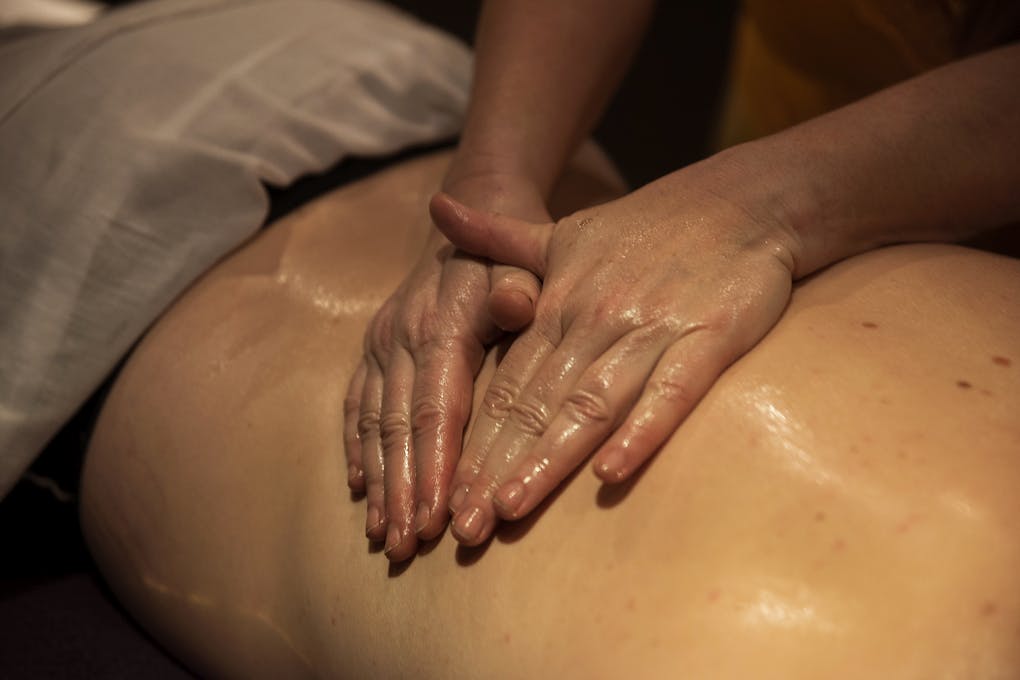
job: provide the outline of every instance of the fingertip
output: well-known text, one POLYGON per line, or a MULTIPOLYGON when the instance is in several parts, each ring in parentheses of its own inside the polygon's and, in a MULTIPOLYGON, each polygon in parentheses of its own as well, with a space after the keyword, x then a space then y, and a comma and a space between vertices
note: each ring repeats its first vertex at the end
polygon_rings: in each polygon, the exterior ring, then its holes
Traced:
POLYGON ((470 485, 466 483, 459 483, 454 485, 454 490, 451 494, 448 504, 449 514, 456 515, 470 492, 470 485))
POLYGON ((506 332, 517 332, 530 324, 534 317, 535 309, 534 298, 523 290, 511 288, 493 290, 489 298, 489 311, 494 324, 506 332))
POLYGON ((369 540, 377 542, 382 541, 386 538, 386 519, 384 514, 377 505, 370 503, 366 517, 366 536, 369 540))
POLYGON ((458 203, 446 192, 441 190, 435 193, 431 198, 429 204, 429 211, 440 210, 446 210, 453 209, 458 203))
POLYGON ((596 476, 605 483, 614 484, 624 481, 630 476, 632 470, 628 468, 627 459, 623 452, 618 449, 612 449, 604 453, 598 455, 593 463, 593 469, 596 476))
POLYGON ((365 484, 364 471, 358 466, 352 463, 348 466, 347 483, 348 486, 351 491, 362 494, 365 493, 365 484))
POLYGON ((414 530, 418 538, 423 541, 429 541, 438 537, 445 529, 449 516, 442 504, 437 502, 432 504, 422 501, 418 506, 414 520, 414 530))
POLYGON ((491 534, 495 524, 494 519, 479 506, 469 506, 458 512, 451 523, 451 532, 460 544, 470 547, 477 546, 484 542, 491 534))
POLYGON ((513 480, 503 485, 496 493, 493 498, 494 506, 499 516, 503 519, 512 521, 518 519, 526 513, 527 509, 525 505, 529 495, 528 490, 521 481, 513 480))
POLYGON ((414 519, 415 532, 420 535, 431 525, 432 510, 427 502, 422 501, 418 505, 414 519))
POLYGON ((457 224, 464 223, 467 219, 463 205, 444 191, 440 191, 431 198, 429 204, 429 213, 436 225, 442 229, 443 225, 452 223, 457 224))
POLYGON ((417 549, 417 539, 414 533, 407 527, 403 528, 392 522, 387 529, 386 535, 386 539, 383 551, 385 556, 392 562, 396 563, 405 561, 411 558, 415 553, 417 549))

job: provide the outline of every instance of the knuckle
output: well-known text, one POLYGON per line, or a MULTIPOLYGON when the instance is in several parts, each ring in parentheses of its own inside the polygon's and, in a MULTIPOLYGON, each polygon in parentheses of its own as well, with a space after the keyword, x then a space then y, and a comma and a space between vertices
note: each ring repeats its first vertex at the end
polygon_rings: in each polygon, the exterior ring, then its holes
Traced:
POLYGON ((384 414, 379 421, 379 429, 382 442, 385 451, 400 447, 405 440, 410 436, 411 430, 409 420, 405 413, 398 412, 384 414))
POLYGON ((589 322, 594 326, 598 327, 608 325, 615 321, 619 318, 620 312, 615 298, 605 295, 596 299, 591 309, 589 322))
POLYGON ((642 316, 631 300, 617 294, 611 294, 600 297, 594 305, 590 314, 589 323, 595 328, 605 328, 624 331, 639 327, 642 323, 642 316))
POLYGON ((374 323, 366 335, 365 354, 373 359, 380 365, 385 365, 385 358, 389 353, 391 349, 391 338, 374 323))
POLYGON ((388 300, 373 318, 369 327, 369 336, 373 342, 380 342, 391 332, 393 321, 394 307, 392 300, 388 300))
POLYGON ((447 420, 447 414, 440 401, 435 395, 428 395, 415 401, 412 406, 411 423, 411 430, 414 437, 440 429, 447 420))
POLYGON ((378 410, 372 409, 361 410, 358 418, 357 429, 360 438, 364 438, 376 433, 379 431, 380 421, 380 415, 378 410))
POLYGON ((541 309, 537 310, 529 332, 534 334, 549 346, 554 347, 560 343, 563 337, 563 321, 561 313, 561 306, 555 301, 550 301, 550 296, 545 289, 538 301, 541 309))
POLYGON ((686 409, 694 405, 698 399, 688 382, 674 376, 662 376, 651 380, 649 384, 650 389, 657 400, 667 403, 678 409, 686 409))
POLYGON ((512 422, 523 432, 529 435, 538 437, 545 433, 551 420, 551 415, 547 406, 539 400, 533 397, 516 400, 510 410, 509 416, 512 422))
POLYGON ((661 317, 654 319, 650 319, 628 334, 627 339, 627 344, 632 351, 643 351, 667 343, 669 339, 677 335, 671 319, 661 317))
POLYGON ((430 353, 440 356, 449 356, 457 351, 458 336, 452 334, 448 327, 443 333, 436 329, 442 324, 424 321, 408 332, 408 348, 411 354, 416 357, 425 356, 430 353))
POLYGON ((576 389, 568 396, 564 403, 564 409, 568 416, 579 424, 600 424, 609 422, 612 418, 612 413, 608 400, 603 392, 589 387, 576 389))
POLYGON ((520 391, 520 384, 515 380, 505 375, 496 374, 486 390, 482 404, 483 411, 487 416, 496 420, 503 420, 508 417, 520 391))
POLYGON ((436 311, 429 306, 423 306, 413 311, 409 310, 401 320, 401 327, 406 336, 409 349, 414 351, 426 348, 429 344, 434 342, 437 334, 437 329, 441 326, 436 311))

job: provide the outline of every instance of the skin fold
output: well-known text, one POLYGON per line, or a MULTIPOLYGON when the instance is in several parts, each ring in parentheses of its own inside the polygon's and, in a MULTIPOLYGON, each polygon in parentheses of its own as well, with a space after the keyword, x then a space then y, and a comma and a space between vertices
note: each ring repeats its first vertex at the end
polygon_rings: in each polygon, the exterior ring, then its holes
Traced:
MULTIPOLYGON (((202 675, 231 677, 446 678, 618 677, 805 678, 1012 678, 1020 674, 1020 496, 1020 306, 1020 263, 1009 258, 947 245, 897 246, 855 256, 795 284, 789 304, 770 333, 724 372, 638 477, 623 485, 605 486, 591 474, 572 475, 549 501, 478 548, 464 548, 445 533, 404 565, 390 565, 363 536, 366 501, 350 501, 343 441, 345 384, 362 362, 362 337, 376 310, 417 259, 430 227, 417 219, 441 184, 449 157, 435 156, 405 164, 322 198, 271 228, 208 273, 158 321, 130 358, 106 402, 85 461, 81 511, 88 543, 117 596, 158 640, 202 675)), ((615 193, 612 178, 596 163, 582 162, 571 175, 572 209, 615 193)), ((487 354, 476 382, 473 414, 479 414, 499 355, 487 354)))

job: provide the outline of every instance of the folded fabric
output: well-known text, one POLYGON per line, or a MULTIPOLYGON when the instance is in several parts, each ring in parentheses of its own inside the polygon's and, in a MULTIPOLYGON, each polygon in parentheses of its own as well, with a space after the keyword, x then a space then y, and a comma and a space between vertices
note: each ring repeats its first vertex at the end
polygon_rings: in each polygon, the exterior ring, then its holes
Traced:
POLYGON ((0 424, 0 497, 4 496, 30 462, 149 325, 192 280, 260 228, 269 204, 263 184, 286 185, 302 174, 324 170, 348 155, 382 155, 452 136, 458 130, 466 104, 471 68, 469 51, 455 40, 377 3, 349 0, 156 0, 108 13, 90 24, 32 35, 0 47, 0 424))
POLYGON ((101 3, 93 0, 3 0, 0 4, 0 27, 13 25, 44 26, 65 26, 86 23, 93 20, 103 11, 104 7, 101 3))

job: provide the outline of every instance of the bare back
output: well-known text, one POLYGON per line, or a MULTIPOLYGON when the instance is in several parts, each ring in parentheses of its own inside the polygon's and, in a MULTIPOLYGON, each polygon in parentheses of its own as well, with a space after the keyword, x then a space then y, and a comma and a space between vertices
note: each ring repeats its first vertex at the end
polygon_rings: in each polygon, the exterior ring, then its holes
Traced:
MULTIPOLYGON (((363 539, 364 505, 349 498, 342 445, 342 398, 369 318, 416 258, 425 234, 424 207, 448 160, 438 155, 402 166, 329 195, 266 232, 199 281, 155 326, 127 364, 107 403, 86 462, 83 514, 88 541, 117 594, 156 637, 200 671, 214 675, 478 678, 574 677, 847 678, 1017 677, 1020 668, 1020 261, 955 247, 923 245, 885 249, 841 263, 800 284, 779 325, 754 350, 731 367, 637 481, 624 489, 604 488, 584 469, 533 519, 505 527, 487 547, 465 551, 446 535, 403 568, 394 568, 363 539)), ((598 183, 589 179, 574 187, 591 196, 598 183)), ((494 356, 478 381, 484 387, 494 356)))

